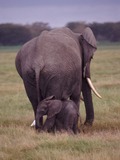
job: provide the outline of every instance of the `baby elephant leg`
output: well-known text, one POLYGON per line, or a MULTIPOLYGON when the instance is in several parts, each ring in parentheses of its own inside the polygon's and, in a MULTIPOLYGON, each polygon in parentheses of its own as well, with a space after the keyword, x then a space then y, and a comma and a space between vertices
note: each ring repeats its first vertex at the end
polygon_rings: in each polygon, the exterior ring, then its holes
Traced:
POLYGON ((68 116, 66 119, 65 123, 64 124, 64 131, 65 129, 68 133, 73 134, 74 134, 73 125, 74 127, 74 117, 68 116))
POLYGON ((51 117, 53 118, 47 118, 43 126, 42 130, 46 132, 48 132, 54 128, 55 118, 56 117, 51 117))
POLYGON ((56 131, 61 132, 63 130, 63 126, 62 122, 58 119, 56 119, 55 122, 55 127, 56 131))
POLYGON ((78 117, 79 117, 76 111, 73 113, 73 112, 66 117, 66 122, 65 120, 64 126, 65 130, 69 131, 67 132, 74 134, 72 133, 77 134, 79 132, 78 129, 78 117))
POLYGON ((79 116, 75 117, 73 126, 73 130, 74 134, 76 134, 80 132, 78 128, 78 117, 79 116))

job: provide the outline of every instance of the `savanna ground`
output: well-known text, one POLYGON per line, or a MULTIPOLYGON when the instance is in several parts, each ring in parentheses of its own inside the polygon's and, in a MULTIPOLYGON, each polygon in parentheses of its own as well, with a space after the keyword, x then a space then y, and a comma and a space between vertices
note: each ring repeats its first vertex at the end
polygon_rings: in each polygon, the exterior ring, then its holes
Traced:
MULTIPOLYGON (((85 133, 81 132, 80 134, 73 136, 65 133, 52 135, 54 134, 41 133, 41 134, 36 133, 34 129, 29 127, 34 118, 32 108, 29 102, 25 93, 22 81, 18 75, 15 68, 14 63, 15 57, 17 52, 20 47, 0 47, 0 160, 120 160, 120 44, 108 44, 100 44, 92 62, 91 68, 92 76, 92 80, 97 89, 102 96, 102 101, 93 95, 94 106, 95 110, 95 119, 93 127, 88 129, 85 129, 85 133)), ((82 101, 80 112, 81 111, 82 120, 84 123, 85 117, 85 111, 84 106, 82 101)))

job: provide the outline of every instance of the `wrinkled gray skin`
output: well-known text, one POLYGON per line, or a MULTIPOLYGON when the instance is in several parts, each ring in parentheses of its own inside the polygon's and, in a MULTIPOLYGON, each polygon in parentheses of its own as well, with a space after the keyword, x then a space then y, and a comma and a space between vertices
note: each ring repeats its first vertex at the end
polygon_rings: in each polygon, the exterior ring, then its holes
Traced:
POLYGON ((69 132, 70 133, 75 133, 75 135, 78 131, 78 119, 79 113, 78 108, 74 102, 70 100, 67 100, 63 101, 54 99, 54 98, 55 97, 51 96, 40 102, 37 108, 36 119, 36 129, 39 129, 39 131, 44 131, 48 132, 53 131, 64 131, 64 130, 69 132), (40 123, 39 119, 45 115, 47 115, 47 118, 43 126, 40 129, 40 123))
MULTIPOLYGON (((33 39, 28 42, 21 48, 16 57, 16 67, 19 74, 23 80, 27 95, 33 107, 34 113, 36 118, 36 112, 39 102, 48 97, 55 94, 56 99, 65 100, 69 98, 74 101, 79 110, 80 99, 80 95, 82 91, 86 110, 86 119, 85 124, 89 124, 91 125, 94 119, 94 113, 92 99, 91 90, 86 80, 86 77, 90 77, 90 62, 94 52, 96 48, 95 43, 96 43, 95 38, 90 28, 86 28, 84 32, 80 35, 74 33, 69 29, 64 27, 64 28, 55 29, 51 31, 43 31, 40 36, 33 39)), ((40 121, 42 127, 42 117, 40 121)))

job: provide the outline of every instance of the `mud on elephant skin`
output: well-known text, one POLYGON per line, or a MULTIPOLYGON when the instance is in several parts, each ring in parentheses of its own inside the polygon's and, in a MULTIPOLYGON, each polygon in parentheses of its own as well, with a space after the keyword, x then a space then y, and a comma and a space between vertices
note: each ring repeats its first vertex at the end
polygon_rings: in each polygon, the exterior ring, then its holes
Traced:
MULTIPOLYGON (((90 65, 91 59, 96 48, 96 41, 92 31, 89 27, 85 28, 84 32, 80 34, 76 34, 72 32, 69 28, 64 27, 62 28, 54 29, 50 31, 44 31, 37 37, 24 44, 18 53, 15 60, 16 68, 23 81, 27 95, 32 105, 34 112, 35 118, 38 104, 44 99, 54 94, 56 98, 60 100, 65 99, 65 100, 69 98, 74 101, 79 110, 80 100, 80 95, 82 91, 86 110, 86 119, 85 123, 89 123, 92 124, 94 119, 94 111, 91 92, 91 87, 88 85, 91 84, 90 77, 90 65)), ((42 117, 40 122, 42 126, 42 117)), ((95 93, 94 87, 91 85, 95 93)))
POLYGON ((62 131, 67 131, 69 133, 74 133, 74 134, 78 133, 78 123, 79 111, 76 105, 73 101, 69 100, 63 100, 65 101, 57 100, 56 100, 54 96, 49 96, 51 97, 48 97, 39 103, 38 108, 37 106, 36 119, 36 129, 38 129, 40 131, 44 131, 48 132, 53 131, 53 132, 57 131, 61 132, 62 131), (40 126, 40 122, 39 121, 42 116, 47 115, 47 118, 43 126, 40 126))

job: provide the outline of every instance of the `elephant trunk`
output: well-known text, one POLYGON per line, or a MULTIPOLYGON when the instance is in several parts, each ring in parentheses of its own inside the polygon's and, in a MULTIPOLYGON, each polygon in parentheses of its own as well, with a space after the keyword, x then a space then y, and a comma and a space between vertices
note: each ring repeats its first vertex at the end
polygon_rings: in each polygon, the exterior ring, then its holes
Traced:
POLYGON ((92 95, 91 91, 92 89, 94 93, 100 98, 101 98, 101 97, 95 89, 90 79, 90 63, 91 62, 87 63, 83 71, 82 91, 85 105, 86 111, 86 119, 85 124, 87 124, 92 125, 92 124, 94 120, 94 111, 92 99, 92 95))
POLYGON ((84 100, 85 107, 86 111, 86 119, 85 124, 87 124, 92 125, 92 124, 94 120, 94 110, 92 98, 91 89, 89 86, 88 82, 87 82, 86 78, 83 78, 82 85, 82 92, 84 100))
POLYGON ((42 127, 41 122, 42 116, 41 116, 37 114, 36 116, 36 120, 34 121, 36 121, 35 128, 37 129, 41 129, 42 127))

